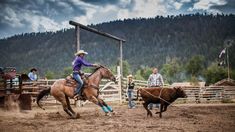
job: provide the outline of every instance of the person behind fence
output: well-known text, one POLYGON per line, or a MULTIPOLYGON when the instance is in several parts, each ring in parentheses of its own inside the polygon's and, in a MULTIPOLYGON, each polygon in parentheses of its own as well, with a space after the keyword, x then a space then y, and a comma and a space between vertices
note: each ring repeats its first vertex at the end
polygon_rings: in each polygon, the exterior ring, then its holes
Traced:
POLYGON ((36 68, 32 68, 28 74, 28 78, 29 77, 31 81, 37 81, 38 77, 37 76, 37 69, 36 68))
POLYGON ((128 82, 127 86, 127 90, 128 102, 128 106, 130 109, 135 108, 135 104, 133 100, 133 92, 135 85, 134 80, 133 82, 133 77, 131 74, 127 76, 127 84, 128 82))
POLYGON ((76 54, 75 52, 75 56, 76 56, 72 63, 73 67, 73 78, 77 81, 78 85, 78 86, 75 90, 74 95, 74 99, 76 99, 80 97, 81 95, 81 89, 83 86, 83 80, 82 80, 80 75, 82 66, 91 67, 99 67, 99 65, 97 64, 92 64, 85 61, 84 56, 88 54, 88 53, 83 50, 79 50, 76 54))
MULTIPOLYGON (((148 80, 148 87, 157 88, 165 85, 164 84, 164 83, 162 75, 159 73, 158 74, 158 69, 157 68, 153 68, 152 73, 149 77, 148 80)), ((149 104, 149 109, 151 110, 153 108, 153 104, 151 104, 153 103, 149 104)), ((156 107, 159 108, 160 104, 157 104, 156 107)))

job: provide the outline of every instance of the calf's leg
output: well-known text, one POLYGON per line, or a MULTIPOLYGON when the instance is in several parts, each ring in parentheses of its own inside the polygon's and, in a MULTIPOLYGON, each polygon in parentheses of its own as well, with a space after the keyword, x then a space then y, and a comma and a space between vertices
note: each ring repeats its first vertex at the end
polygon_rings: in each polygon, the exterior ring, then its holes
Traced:
POLYGON ((150 114, 150 117, 152 117, 152 113, 148 108, 148 104, 150 103, 144 102, 143 105, 147 112, 147 118, 150 114))
POLYGON ((161 103, 160 108, 159 117, 162 118, 163 106, 161 103))
POLYGON ((168 105, 164 105, 164 108, 162 112, 165 112, 167 109, 168 105))
MULTIPOLYGON (((161 112, 164 112, 167 110, 168 105, 164 104, 161 104, 160 108, 162 106, 162 110, 161 112)), ((157 112, 154 114, 159 114, 160 112, 160 111, 158 112, 157 112)), ((160 109, 160 110, 161 110, 161 109, 160 109)))

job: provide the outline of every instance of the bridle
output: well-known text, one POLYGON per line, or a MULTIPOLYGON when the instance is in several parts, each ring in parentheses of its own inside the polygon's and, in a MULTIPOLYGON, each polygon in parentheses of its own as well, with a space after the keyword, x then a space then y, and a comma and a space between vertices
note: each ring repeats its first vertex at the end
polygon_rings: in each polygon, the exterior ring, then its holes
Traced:
MULTIPOLYGON (((98 95, 100 93, 99 88, 100 87, 93 84, 90 84, 89 86, 89 81, 87 86, 83 86, 86 87, 90 87, 96 89, 98 91, 98 95)), ((92 74, 96 73, 98 71, 102 68, 108 69, 109 70, 107 67, 100 65, 97 70, 93 73, 92 74)), ((103 77, 103 75, 101 75, 101 80, 103 77)))

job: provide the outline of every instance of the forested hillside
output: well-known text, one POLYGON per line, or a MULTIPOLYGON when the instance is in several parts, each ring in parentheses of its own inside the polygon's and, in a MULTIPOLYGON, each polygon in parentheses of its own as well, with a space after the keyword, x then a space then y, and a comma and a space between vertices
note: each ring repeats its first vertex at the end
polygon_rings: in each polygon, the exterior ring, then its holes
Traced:
MULTIPOLYGON (((130 65, 131 70, 135 71, 141 67, 151 67, 156 66, 161 68, 166 62, 172 58, 176 58, 183 64, 187 62, 193 55, 200 55, 204 56, 206 65, 216 61, 220 52, 224 47, 224 39, 235 39, 235 15, 219 15, 196 14, 192 15, 184 15, 163 17, 159 16, 147 19, 129 19, 121 21, 121 20, 95 25, 90 25, 90 26, 98 29, 118 36, 127 40, 125 44, 124 42, 123 49, 124 59, 127 60, 130 65)), ((75 48, 75 38, 74 29, 67 29, 55 32, 29 33, 23 34, 12 36, 12 37, 0 40, 0 66, 11 66, 16 67, 18 71, 25 71, 32 67, 38 68, 41 74, 48 70, 56 72, 60 72, 66 67, 70 66, 74 56, 75 48)), ((118 43, 112 40, 84 31, 81 31, 81 48, 89 52, 87 59, 91 62, 95 62, 111 66, 117 64, 119 54, 118 43)), ((230 49, 230 59, 232 68, 235 69, 235 44, 230 49)))

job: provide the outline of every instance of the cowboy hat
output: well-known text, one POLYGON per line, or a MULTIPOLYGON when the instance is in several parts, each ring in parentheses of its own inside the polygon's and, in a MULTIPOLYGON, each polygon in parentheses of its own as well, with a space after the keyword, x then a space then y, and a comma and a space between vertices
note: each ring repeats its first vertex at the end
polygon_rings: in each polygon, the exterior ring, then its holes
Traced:
POLYGON ((133 74, 132 76, 131 74, 126 77, 128 78, 133 78, 133 74))
POLYGON ((88 53, 83 50, 79 50, 79 51, 75 53, 75 56, 82 54, 83 54, 87 55, 88 53))
POLYGON ((37 71, 37 69, 36 68, 32 68, 30 71, 30 72, 37 71))

